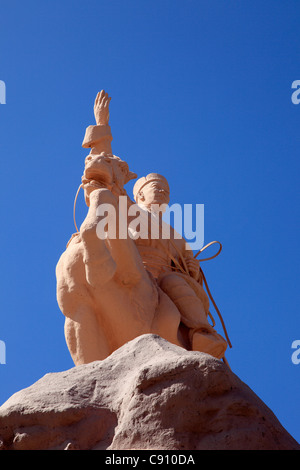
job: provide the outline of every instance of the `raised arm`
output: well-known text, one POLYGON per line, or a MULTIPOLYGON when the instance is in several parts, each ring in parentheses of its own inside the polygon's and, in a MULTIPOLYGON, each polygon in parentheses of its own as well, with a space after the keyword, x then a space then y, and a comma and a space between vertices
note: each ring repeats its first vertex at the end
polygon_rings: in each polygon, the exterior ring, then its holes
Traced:
POLYGON ((111 100, 107 93, 103 90, 100 92, 98 92, 94 104, 94 114, 96 122, 96 125, 91 125, 87 127, 84 139, 82 145, 85 148, 91 148, 91 154, 99 154, 103 152, 109 155, 113 154, 111 146, 112 137, 111 130, 109 124, 109 104, 111 100))
POLYGON ((111 96, 110 98, 107 93, 103 90, 100 92, 98 92, 95 100, 94 107, 94 114, 97 126, 98 125, 108 125, 109 121, 109 104, 111 100, 111 96))

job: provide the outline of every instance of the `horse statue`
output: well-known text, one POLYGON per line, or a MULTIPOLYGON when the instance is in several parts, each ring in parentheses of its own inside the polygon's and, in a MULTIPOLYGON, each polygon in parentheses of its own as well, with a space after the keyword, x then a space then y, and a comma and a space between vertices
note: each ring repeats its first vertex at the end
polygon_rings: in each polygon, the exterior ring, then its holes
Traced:
MULTIPOLYGON (((226 341, 206 322, 197 325, 198 341, 192 342, 189 333, 193 329, 191 324, 184 320, 179 304, 171 296, 172 286, 169 281, 175 279, 173 270, 177 268, 170 260, 181 263, 179 254, 184 243, 183 239, 172 240, 175 247, 169 259, 170 269, 162 279, 154 276, 150 269, 143 261, 139 245, 132 237, 119 235, 118 229, 112 237, 109 231, 100 237, 97 229, 100 220, 99 207, 113 207, 116 220, 120 221, 120 196, 126 199, 129 208, 132 202, 123 186, 138 175, 129 171, 128 164, 112 153, 111 146, 112 135, 108 123, 110 97, 102 90, 96 97, 94 108, 96 125, 87 127, 82 147, 91 149, 85 160, 85 165, 81 186, 84 190, 88 212, 78 231, 72 236, 58 262, 56 268, 58 305, 65 317, 65 336, 67 345, 75 365, 83 364, 104 359, 127 342, 143 334, 157 334, 172 343, 189 350, 199 350, 223 359, 227 345, 226 341)), ((193 284, 193 296, 200 302, 200 308, 207 318, 209 301, 200 283, 189 279, 188 284, 193 284)), ((183 276, 181 272, 181 289, 183 276)))

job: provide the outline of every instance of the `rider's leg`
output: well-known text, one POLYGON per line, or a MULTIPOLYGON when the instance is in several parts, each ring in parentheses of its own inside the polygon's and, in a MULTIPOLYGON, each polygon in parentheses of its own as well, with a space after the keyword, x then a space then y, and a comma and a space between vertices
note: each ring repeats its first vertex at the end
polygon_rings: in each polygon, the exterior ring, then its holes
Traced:
POLYGON ((205 309, 202 300, 197 296, 195 292, 182 276, 179 276, 175 273, 170 273, 160 278, 160 287, 174 302, 181 314, 181 320, 189 329, 189 337, 192 350, 204 352, 212 355, 218 358, 222 358, 227 347, 227 343, 214 329, 209 323, 207 318, 208 310, 205 309))

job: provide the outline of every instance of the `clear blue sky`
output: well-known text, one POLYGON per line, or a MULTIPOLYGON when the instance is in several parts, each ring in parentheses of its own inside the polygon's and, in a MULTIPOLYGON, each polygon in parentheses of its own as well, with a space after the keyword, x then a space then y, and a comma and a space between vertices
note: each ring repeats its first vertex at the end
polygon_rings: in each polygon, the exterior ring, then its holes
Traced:
MULTIPOLYGON (((300 340, 299 299, 299 191, 300 105, 291 103, 292 81, 300 79, 299 1, 251 0, 237 2, 190 0, 154 0, 21 1, 1 1, 0 32, 0 80, 4 80, 7 88, 6 105, 0 105, 1 197, 1 308, 0 339, 6 343, 6 365, 0 365, 0 403, 13 393, 32 384, 45 374, 71 368, 73 364, 65 344, 63 328, 64 320, 56 302, 55 265, 74 229, 72 212, 74 197, 81 177, 86 152, 81 146, 86 126, 94 123, 93 104, 97 92, 103 88, 112 96, 110 109, 114 153, 124 159, 139 176, 155 171, 165 175, 171 185, 171 202, 205 205, 205 243, 218 239, 223 245, 221 256, 202 265, 212 292, 224 318, 233 347, 226 355, 232 369, 271 409, 296 440, 300 441, 299 379, 300 366, 292 363, 292 341, 300 340)), ((81 193, 77 210, 78 224, 84 219, 85 209, 81 193)))

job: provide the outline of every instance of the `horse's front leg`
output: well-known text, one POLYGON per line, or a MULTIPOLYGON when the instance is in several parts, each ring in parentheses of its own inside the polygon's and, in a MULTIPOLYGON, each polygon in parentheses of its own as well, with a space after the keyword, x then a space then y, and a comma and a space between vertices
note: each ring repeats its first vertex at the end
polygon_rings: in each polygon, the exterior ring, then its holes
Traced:
POLYGON ((97 213, 97 209, 100 204, 115 204, 116 199, 108 189, 95 189, 90 195, 90 205, 88 213, 80 228, 80 232, 84 250, 83 260, 85 266, 86 278, 89 285, 95 288, 102 288, 114 275, 116 271, 116 263, 112 257, 105 240, 101 240, 97 234, 97 226, 101 218, 97 213))
POLYGON ((98 309, 85 305, 79 304, 71 317, 66 317, 64 329, 66 342, 70 353, 75 365, 86 364, 98 360, 103 360, 112 352, 102 328, 100 327, 98 318, 95 313, 98 309))

